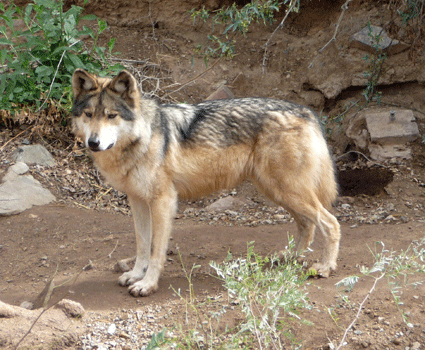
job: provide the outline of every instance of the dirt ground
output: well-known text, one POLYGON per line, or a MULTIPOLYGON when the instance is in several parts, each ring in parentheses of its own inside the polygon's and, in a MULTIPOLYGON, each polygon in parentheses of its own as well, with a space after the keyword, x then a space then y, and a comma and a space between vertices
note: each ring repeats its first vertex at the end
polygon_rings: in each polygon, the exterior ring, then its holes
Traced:
MULTIPOLYGON (((56 284, 49 305, 64 297, 81 303, 86 311, 84 316, 61 328, 32 332, 22 345, 28 349, 84 348, 81 334, 89 334, 96 320, 108 324, 120 318, 127 319, 131 309, 155 314, 154 331, 186 324, 185 305, 174 292, 180 288, 186 297, 190 286, 181 266, 200 265, 193 277, 194 290, 200 299, 208 297, 224 305, 229 305, 224 288, 212 274, 209 261, 222 262, 230 251, 235 256, 244 256, 248 242, 255 241, 255 251, 264 255, 280 251, 288 244, 288 234, 295 234, 295 224, 247 183, 232 191, 191 202, 181 202, 169 246, 168 257, 158 292, 146 298, 133 298, 117 282, 116 261, 134 255, 135 243, 131 217, 124 197, 105 188, 92 194, 93 180, 97 175, 81 150, 60 150, 56 144, 48 143, 59 165, 51 169, 31 167, 32 174, 54 193, 58 200, 52 205, 33 208, 19 215, 0 218, 0 301, 18 306, 24 301, 34 302, 53 276, 56 284), (204 208, 219 197, 232 196, 239 200, 235 215, 205 212, 204 208), (61 343, 62 335, 71 330, 78 336, 61 343)), ((104 43, 111 37, 117 37, 116 48, 125 59, 142 61, 135 67, 150 76, 142 86, 145 91, 155 90, 156 97, 187 102, 199 102, 225 83, 236 96, 262 96, 282 98, 309 105, 320 113, 336 116, 344 110, 345 103, 360 99, 365 82, 343 84, 339 92, 319 91, 318 84, 336 70, 343 72, 347 67, 339 65, 339 56, 350 56, 359 73, 365 70, 363 55, 349 48, 348 39, 355 28, 361 29, 368 19, 378 24, 389 23, 393 15, 386 2, 354 1, 341 24, 337 41, 318 56, 318 50, 332 37, 343 1, 310 1, 298 14, 290 17, 284 28, 275 35, 264 73, 262 65, 263 47, 275 27, 254 26, 245 38, 240 38, 235 59, 211 64, 206 72, 202 57, 193 56, 196 43, 205 43, 206 24, 198 23, 193 27, 187 11, 200 5, 195 1, 121 1, 91 1, 87 11, 107 20, 110 27, 99 40, 104 43), (313 74, 306 74, 306 68, 313 60, 320 68, 313 74), (176 92, 175 82, 189 84, 176 92)), ((286 337, 285 348, 331 349, 341 341, 345 330, 355 317, 359 306, 372 287, 374 279, 362 275, 352 292, 343 292, 349 298, 347 303, 335 283, 346 277, 358 273, 361 266, 373 266, 373 252, 381 250, 377 242, 384 242, 385 248, 399 252, 407 249, 412 242, 425 237, 425 153, 423 142, 412 143, 412 160, 393 160, 377 165, 361 157, 342 158, 337 161, 342 194, 333 210, 341 224, 342 238, 337 270, 327 279, 310 279, 305 286, 312 309, 300 311, 300 316, 312 324, 286 320, 291 337, 286 337), (362 173, 344 173, 348 170, 356 170, 362 173)), ((381 280, 365 304, 357 321, 346 339, 345 349, 425 349, 425 291, 423 286, 410 284, 421 280, 423 276, 413 275, 399 292, 402 304, 396 305, 386 280, 381 280)), ((424 130, 425 91, 412 66, 423 66, 423 51, 419 48, 391 59, 391 66, 400 66, 406 73, 388 74, 380 86, 383 104, 413 108, 422 135, 424 130)), ((340 130, 342 122, 336 120, 328 137, 336 158, 346 152, 350 145, 340 130)), ((12 347, 30 326, 22 324, 13 328, 1 346, 12 347)), ((0 178, 10 164, 6 155, 22 142, 23 137, 11 141, 1 155, 0 178)), ((234 327, 242 316, 231 306, 222 326, 234 327)), ((318 258, 322 241, 318 234, 308 258, 310 262, 318 258)), ((210 8, 216 8, 224 2, 212 0, 205 3, 210 8)), ((5 131, 1 136, 0 146, 12 137, 5 131)), ((105 349, 121 348, 105 342, 105 349)), ((0 319, 0 328, 5 329, 6 319, 0 319)), ((147 330, 142 336, 148 340, 151 335, 147 330)))

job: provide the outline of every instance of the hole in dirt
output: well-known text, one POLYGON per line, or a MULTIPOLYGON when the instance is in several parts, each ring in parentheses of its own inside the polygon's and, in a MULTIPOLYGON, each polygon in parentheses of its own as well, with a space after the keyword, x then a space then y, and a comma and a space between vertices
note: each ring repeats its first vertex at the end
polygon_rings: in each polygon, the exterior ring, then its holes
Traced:
POLYGON ((356 169, 342 170, 338 172, 338 181, 340 189, 340 196, 355 196, 360 194, 364 194, 372 196, 380 194, 384 192, 384 188, 393 181, 394 174, 392 171, 385 168, 367 168, 363 169, 356 169))

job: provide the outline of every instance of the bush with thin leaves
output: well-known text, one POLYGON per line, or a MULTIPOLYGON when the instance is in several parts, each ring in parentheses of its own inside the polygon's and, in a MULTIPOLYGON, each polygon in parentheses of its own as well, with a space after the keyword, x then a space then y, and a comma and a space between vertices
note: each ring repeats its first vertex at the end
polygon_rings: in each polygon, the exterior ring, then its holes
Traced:
POLYGON ((228 259, 221 264, 211 263, 210 265, 224 282, 224 286, 232 299, 237 300, 246 318, 238 327, 240 331, 234 336, 238 337, 248 332, 253 335, 260 348, 283 349, 282 336, 291 337, 285 327, 285 317, 300 319, 296 311, 301 308, 310 308, 306 293, 302 287, 308 276, 303 273, 303 267, 297 262, 293 254, 294 242, 291 238, 289 248, 285 251, 284 264, 276 255, 269 258, 264 258, 254 252, 254 248, 252 242, 248 246, 247 257, 235 259, 229 254, 228 259))

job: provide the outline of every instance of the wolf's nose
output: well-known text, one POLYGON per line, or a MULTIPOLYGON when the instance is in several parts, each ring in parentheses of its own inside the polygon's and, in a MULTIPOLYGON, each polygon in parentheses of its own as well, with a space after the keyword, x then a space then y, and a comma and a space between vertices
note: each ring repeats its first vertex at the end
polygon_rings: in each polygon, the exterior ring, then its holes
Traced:
POLYGON ((88 141, 88 145, 91 150, 94 151, 99 151, 99 147, 100 143, 99 139, 96 137, 90 137, 88 141))

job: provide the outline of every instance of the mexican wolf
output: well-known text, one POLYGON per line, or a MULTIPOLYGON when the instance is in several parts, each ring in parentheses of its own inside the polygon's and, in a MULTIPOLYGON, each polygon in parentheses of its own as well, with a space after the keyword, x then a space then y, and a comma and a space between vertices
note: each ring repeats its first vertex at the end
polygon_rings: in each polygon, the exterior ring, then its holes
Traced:
POLYGON ((193 105, 185 104, 173 104, 159 105, 156 101, 142 97, 134 77, 128 71, 122 71, 112 79, 94 76, 81 69, 76 69, 72 79, 74 98, 73 111, 73 131, 91 151, 95 164, 111 185, 127 194, 133 214, 137 247, 136 261, 133 270, 124 273, 119 279, 119 285, 128 285, 132 296, 147 296, 157 290, 159 277, 164 265, 167 246, 179 198, 191 198, 207 195, 214 191, 232 188, 248 177, 262 192, 293 215, 298 228, 297 250, 304 251, 314 239, 315 226, 319 227, 324 239, 324 249, 321 261, 311 267, 326 278, 332 270, 336 269, 340 235, 340 229, 337 220, 328 210, 337 195, 334 166, 317 118, 309 108, 288 102, 273 99, 249 98, 207 101, 193 105))

